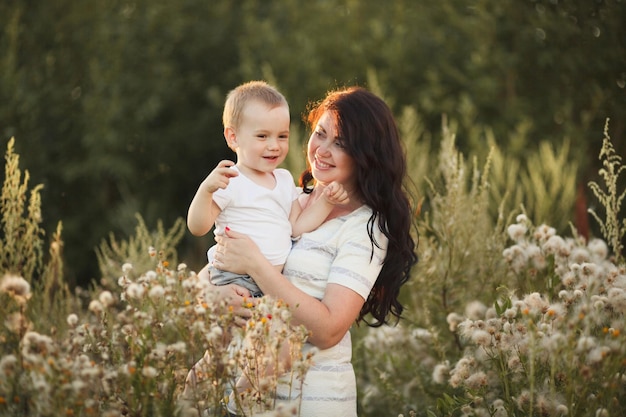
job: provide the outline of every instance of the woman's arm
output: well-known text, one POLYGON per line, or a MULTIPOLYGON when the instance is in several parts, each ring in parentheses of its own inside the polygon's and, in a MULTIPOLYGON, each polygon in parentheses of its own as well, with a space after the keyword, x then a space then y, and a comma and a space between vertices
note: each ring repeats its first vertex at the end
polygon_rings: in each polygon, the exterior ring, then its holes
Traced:
POLYGON ((260 252, 257 246, 245 235, 228 230, 225 236, 217 237, 218 247, 215 256, 215 267, 237 273, 247 274, 253 277, 263 292, 283 301, 292 307, 294 322, 305 326, 312 333, 308 341, 322 350, 336 345, 342 338, 356 319, 364 303, 364 299, 360 295, 344 286, 330 283, 327 287, 323 299, 319 300, 305 293, 297 288, 272 266, 260 252))

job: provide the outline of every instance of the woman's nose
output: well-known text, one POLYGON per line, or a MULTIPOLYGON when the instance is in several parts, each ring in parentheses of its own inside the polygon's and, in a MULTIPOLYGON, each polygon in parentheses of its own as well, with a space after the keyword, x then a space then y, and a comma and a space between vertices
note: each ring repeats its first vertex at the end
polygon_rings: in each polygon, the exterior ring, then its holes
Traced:
POLYGON ((316 153, 324 156, 329 154, 329 146, 323 143, 321 144, 320 144, 316 150, 316 153))

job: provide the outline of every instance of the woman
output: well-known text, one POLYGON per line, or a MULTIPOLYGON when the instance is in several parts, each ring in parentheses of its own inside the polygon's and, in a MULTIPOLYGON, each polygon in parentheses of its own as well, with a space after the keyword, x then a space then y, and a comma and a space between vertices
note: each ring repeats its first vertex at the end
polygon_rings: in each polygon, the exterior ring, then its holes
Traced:
MULTIPOLYGON (((323 224, 313 232, 303 234, 293 246, 282 273, 276 271, 249 238, 233 230, 218 238, 215 262, 217 268, 252 276, 263 292, 294 306, 293 313, 295 323, 304 325, 312 332, 305 349, 318 348, 313 365, 307 373, 300 396, 302 416, 356 416, 356 382, 351 360, 351 342, 349 329, 353 323, 363 321, 372 327, 388 323, 390 318, 400 319, 403 308, 398 299, 400 287, 409 279, 411 269, 417 261, 415 240, 411 233, 413 222, 411 206, 403 188, 406 172, 406 163, 397 128, 390 109, 380 98, 363 88, 354 87, 331 92, 310 110, 307 121, 312 131, 307 147, 307 168, 299 179, 304 191, 299 200, 304 209, 322 197, 325 188, 333 181, 341 183, 350 196, 347 204, 335 206, 323 224)), ((235 286, 221 292, 225 297, 245 293, 235 286)))

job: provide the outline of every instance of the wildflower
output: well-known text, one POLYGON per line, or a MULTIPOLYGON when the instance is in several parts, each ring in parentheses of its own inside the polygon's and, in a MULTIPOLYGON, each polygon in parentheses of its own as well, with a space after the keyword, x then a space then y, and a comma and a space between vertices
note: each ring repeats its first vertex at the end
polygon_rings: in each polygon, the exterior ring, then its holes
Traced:
POLYGON ((22 353, 23 357, 34 363, 40 362, 50 353, 55 351, 54 344, 52 340, 49 336, 43 335, 33 331, 29 331, 23 336, 22 353))
POLYGON ((25 330, 31 327, 31 323, 30 323, 25 315, 19 312, 15 312, 8 315, 5 321, 5 325, 9 331, 17 334, 21 334, 25 330))
POLYGON ((463 316, 462 316, 454 312, 447 315, 446 320, 449 326, 449 330, 452 332, 455 332, 459 323, 460 323, 464 320, 463 316))
POLYGON ((486 312, 487 308, 482 302, 478 301, 472 301, 466 306, 465 313, 467 317, 474 320, 478 320, 484 317, 486 312))
POLYGON ((599 346, 594 348, 588 353, 587 358, 587 363, 591 365, 596 364, 602 361, 607 355, 610 352, 610 348, 609 348, 605 346, 599 346))
POLYGON ((480 371, 471 375, 465 380, 465 384, 469 389, 473 390, 477 390, 487 385, 487 376, 484 372, 480 371))
POLYGON ((184 263, 180 263, 177 267, 177 271, 179 271, 180 272, 185 270, 186 268, 187 270, 187 265, 184 263))
POLYGON ((149 290, 148 295, 151 299, 156 300, 163 298, 165 294, 165 290, 162 286, 157 284, 158 285, 155 285, 149 290))
POLYGON ((567 416, 569 412, 568 408, 567 406, 563 404, 559 404, 556 408, 556 415, 560 417, 563 416, 567 416))
POLYGON ((99 314, 103 312, 104 311, 104 307, 100 301, 96 300, 92 300, 89 305, 89 310, 96 314, 99 314))
POLYGON ((126 276, 122 276, 120 277, 119 277, 117 282, 120 287, 126 287, 132 283, 126 276))
POLYGON ((144 366, 142 370, 142 375, 147 378, 154 378, 158 375, 158 371, 153 367, 149 366, 144 366))
POLYGON ((531 260, 534 267, 540 270, 546 269, 547 263, 545 257, 538 246, 534 244, 529 244, 526 249, 528 256, 531 260))
POLYGON ((586 248, 585 248, 578 247, 573 249, 569 255, 572 262, 581 263, 585 263, 590 261, 590 256, 586 248))
POLYGON ((125 275, 128 275, 133 269, 133 268, 132 264, 128 263, 124 263, 122 266, 122 270, 125 275))
POLYGON ((607 294, 608 296, 608 301, 615 311, 621 314, 626 313, 626 291, 620 288, 613 287, 609 289, 607 294))
POLYGON ((556 229, 544 224, 542 224, 536 228, 533 237, 538 241, 543 244, 544 243, 551 237, 556 235, 556 229))
POLYGON ((113 305, 115 301, 113 296, 110 291, 102 291, 99 296, 99 300, 105 308, 107 308, 113 305))
POLYGON ((524 214, 523 213, 516 216, 516 222, 521 224, 522 223, 527 223, 529 222, 528 217, 524 214))
POLYGON ((476 330, 472 333, 471 337, 472 341, 476 344, 485 347, 489 346, 491 343, 492 338, 491 336, 487 331, 483 330, 476 330))
POLYGON ((590 240, 587 246, 589 251, 593 255, 595 259, 600 260, 605 260, 608 255, 608 247, 606 243, 601 239, 594 238, 590 240))
POLYGON ((78 323, 79 319, 77 315, 73 313, 71 314, 69 314, 66 320, 69 326, 71 327, 75 327, 78 323))
POLYGON ((437 384, 444 384, 449 375, 450 371, 449 363, 450 362, 446 361, 436 365, 433 370, 432 377, 433 381, 437 384))
POLYGON ((548 254, 557 254, 560 256, 565 256, 565 257, 569 255, 569 249, 564 239, 557 235, 549 237, 547 241, 543 244, 542 249, 548 254))
POLYGON ((145 291, 144 287, 140 284, 135 283, 131 283, 126 289, 126 294, 132 299, 140 299, 142 298, 145 291))
POLYGON ((155 248, 151 246, 148 249, 149 256, 153 257, 156 256, 157 252, 155 248))
POLYGON ((10 355, 3 356, 0 360, 0 381, 6 381, 17 370, 18 364, 18 358, 14 355, 10 354, 10 355))
POLYGON ((526 226, 522 224, 513 224, 508 227, 507 230, 509 237, 514 241, 519 242, 523 240, 524 236, 528 230, 526 226))
POLYGON ((536 292, 529 294, 525 297, 523 301, 529 309, 535 313, 539 312, 543 312, 548 306, 548 302, 544 299, 542 295, 536 292))
POLYGON ((523 271, 527 266, 528 258, 526 253, 523 247, 519 245, 513 245, 503 251, 503 256, 510 265, 514 272, 519 273, 523 271))
POLYGON ((513 308, 507 308, 503 314, 503 315, 506 319, 511 320, 515 319, 517 315, 517 310, 513 308))
POLYGON ((24 278, 7 274, 3 278, 0 284, 0 293, 6 293, 20 304, 24 304, 30 299, 31 295, 30 289, 30 285, 24 278))
POLYGON ((589 350, 595 347, 596 343, 594 338, 589 336, 584 336, 580 337, 577 343, 577 351, 584 351, 589 350))

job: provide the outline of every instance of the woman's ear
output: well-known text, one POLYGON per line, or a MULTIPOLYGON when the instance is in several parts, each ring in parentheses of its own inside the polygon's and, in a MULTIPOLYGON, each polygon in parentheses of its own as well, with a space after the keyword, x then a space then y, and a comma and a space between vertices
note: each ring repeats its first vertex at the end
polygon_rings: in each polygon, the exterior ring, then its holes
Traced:
POLYGON ((237 147, 238 147, 237 142, 237 138, 235 130, 231 127, 226 127, 224 130, 224 136, 228 146, 231 150, 236 151, 237 147))

